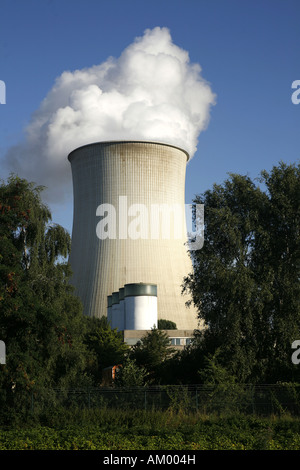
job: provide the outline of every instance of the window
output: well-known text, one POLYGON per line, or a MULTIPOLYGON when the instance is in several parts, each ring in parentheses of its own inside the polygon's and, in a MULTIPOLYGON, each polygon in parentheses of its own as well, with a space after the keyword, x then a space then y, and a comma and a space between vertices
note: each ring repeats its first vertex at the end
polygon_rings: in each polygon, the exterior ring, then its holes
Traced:
POLYGON ((172 346, 184 346, 191 343, 191 338, 170 338, 170 342, 172 346))

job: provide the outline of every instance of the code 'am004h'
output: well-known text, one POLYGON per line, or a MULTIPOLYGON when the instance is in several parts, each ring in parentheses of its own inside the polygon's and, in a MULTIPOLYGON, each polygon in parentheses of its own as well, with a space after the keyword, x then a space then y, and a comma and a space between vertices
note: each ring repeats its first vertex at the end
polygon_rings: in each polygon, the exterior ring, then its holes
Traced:
POLYGON ((190 455, 182 454, 184 455, 176 454, 164 454, 162 455, 157 454, 153 455, 150 455, 145 463, 150 464, 156 464, 154 465, 161 464, 169 465, 188 464, 196 464, 196 460, 195 455, 190 455))

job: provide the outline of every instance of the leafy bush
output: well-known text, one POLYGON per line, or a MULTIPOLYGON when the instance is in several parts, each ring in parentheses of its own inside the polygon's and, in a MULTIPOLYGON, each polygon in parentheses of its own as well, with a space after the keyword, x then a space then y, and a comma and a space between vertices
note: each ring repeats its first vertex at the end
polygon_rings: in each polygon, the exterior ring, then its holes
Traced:
POLYGON ((298 450, 300 446, 300 420, 295 418, 259 418, 252 416, 234 415, 229 417, 207 416, 196 414, 175 414, 168 411, 162 412, 129 411, 115 410, 79 410, 60 417, 56 415, 50 426, 50 421, 45 420, 45 426, 32 426, 9 429, 0 429, 0 450, 46 450, 187 450, 298 450))

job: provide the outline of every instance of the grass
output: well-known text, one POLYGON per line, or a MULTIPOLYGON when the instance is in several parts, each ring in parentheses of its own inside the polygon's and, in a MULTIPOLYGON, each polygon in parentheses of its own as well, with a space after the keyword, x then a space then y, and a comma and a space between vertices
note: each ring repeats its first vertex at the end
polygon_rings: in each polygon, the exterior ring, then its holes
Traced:
POLYGON ((179 412, 175 413, 170 410, 165 411, 97 410, 91 410, 63 411, 58 409, 41 417, 38 424, 33 423, 5 429, 0 427, 0 450, 158 450, 300 450, 300 419, 292 416, 270 417, 247 416, 237 414, 229 416, 205 415, 195 413, 191 414, 179 412))

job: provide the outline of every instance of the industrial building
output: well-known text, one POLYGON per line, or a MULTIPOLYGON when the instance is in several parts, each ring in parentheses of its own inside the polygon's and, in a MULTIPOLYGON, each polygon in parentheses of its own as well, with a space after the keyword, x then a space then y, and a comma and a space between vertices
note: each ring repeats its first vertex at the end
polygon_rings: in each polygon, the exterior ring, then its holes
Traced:
POLYGON ((187 308, 186 303, 190 298, 182 293, 183 278, 192 272, 192 263, 188 252, 185 213, 185 184, 186 166, 189 156, 185 150, 164 143, 137 141, 109 141, 92 143, 73 150, 68 157, 71 165, 73 182, 74 210, 70 262, 73 273, 72 282, 81 301, 86 315, 98 317, 107 315, 111 325, 124 333, 124 340, 130 343, 140 336, 137 332, 146 331, 157 325, 158 319, 171 320, 188 338, 198 325, 197 313, 193 306, 187 308))

